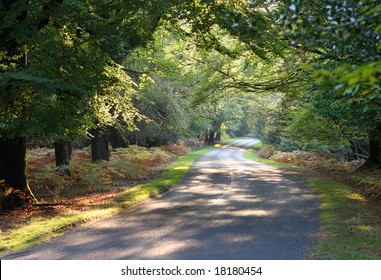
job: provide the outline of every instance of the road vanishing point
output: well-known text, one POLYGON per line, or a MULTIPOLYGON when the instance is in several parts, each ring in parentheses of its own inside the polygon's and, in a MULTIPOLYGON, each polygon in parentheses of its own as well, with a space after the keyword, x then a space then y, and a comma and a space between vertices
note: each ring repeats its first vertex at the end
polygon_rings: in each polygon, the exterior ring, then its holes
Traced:
POLYGON ((124 260, 224 260, 228 259, 253 260, 290 260, 304 259, 318 227, 318 211, 319 207, 317 195, 301 176, 260 163, 245 159, 243 155, 244 151, 259 141, 255 139, 241 139, 232 144, 215 149, 200 157, 194 164, 183 181, 158 197, 150 199, 113 217, 90 223, 73 231, 32 248, 7 255, 4 259, 21 259, 124 260))

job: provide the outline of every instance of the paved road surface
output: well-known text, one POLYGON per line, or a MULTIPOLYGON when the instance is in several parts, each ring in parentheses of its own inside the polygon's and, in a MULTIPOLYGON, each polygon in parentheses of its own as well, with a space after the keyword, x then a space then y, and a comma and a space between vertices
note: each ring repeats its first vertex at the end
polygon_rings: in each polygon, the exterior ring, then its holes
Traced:
POLYGON ((95 222, 34 248, 9 255, 5 258, 12 259, 302 259, 306 249, 312 241, 312 235, 317 228, 318 206, 316 195, 301 178, 260 163, 245 160, 243 156, 244 149, 253 145, 256 139, 244 139, 235 142, 233 146, 223 147, 212 151, 197 160, 184 182, 158 198, 152 199, 111 218, 95 222))

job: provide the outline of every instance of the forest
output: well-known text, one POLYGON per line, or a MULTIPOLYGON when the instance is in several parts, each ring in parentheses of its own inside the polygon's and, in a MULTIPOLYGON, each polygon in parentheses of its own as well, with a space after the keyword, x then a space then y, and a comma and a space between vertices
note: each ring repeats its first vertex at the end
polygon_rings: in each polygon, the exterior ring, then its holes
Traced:
POLYGON ((27 174, 28 164, 34 160, 26 158, 28 151, 35 147, 48 147, 54 151, 56 169, 53 176, 70 177, 74 171, 72 151, 89 147, 89 162, 106 162, 119 154, 110 152, 139 147, 151 149, 182 143, 196 146, 201 143, 213 144, 225 137, 253 136, 260 139, 267 148, 285 152, 299 151, 328 153, 344 160, 361 160, 360 170, 378 170, 381 166, 381 3, 375 0, 353 1, 323 0, 117 0, 1 0, 0 6, 0 197, 2 208, 15 207, 38 200, 31 190, 35 187, 27 174))

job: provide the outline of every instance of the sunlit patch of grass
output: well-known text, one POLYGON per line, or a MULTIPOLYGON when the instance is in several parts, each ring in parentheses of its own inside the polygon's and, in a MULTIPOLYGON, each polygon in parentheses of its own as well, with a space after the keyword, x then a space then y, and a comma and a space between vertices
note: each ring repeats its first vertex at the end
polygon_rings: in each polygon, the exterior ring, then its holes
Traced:
POLYGON ((309 184, 319 193, 321 201, 321 212, 320 217, 321 231, 324 237, 319 239, 313 247, 311 252, 311 257, 315 259, 381 259, 381 220, 380 222, 381 206, 369 203, 365 198, 358 194, 353 192, 351 188, 347 186, 332 180, 315 180, 309 180, 309 184))
POLYGON ((234 137, 236 138, 225 139, 222 141, 222 145, 223 144, 225 145, 230 144, 238 140, 246 138, 244 137, 234 137))
POLYGON ((260 150, 263 146, 263 143, 261 142, 259 142, 255 144, 251 149, 255 151, 256 151, 260 150))
POLYGON ((63 215, 52 217, 40 217, 33 219, 26 225, 16 229, 12 230, 6 234, 2 234, 0 238, 0 251, 2 253, 15 251, 28 248, 38 244, 41 242, 61 235, 68 230, 88 221, 107 217, 118 212, 119 207, 110 207, 103 209, 99 209, 78 213, 68 212, 63 215))

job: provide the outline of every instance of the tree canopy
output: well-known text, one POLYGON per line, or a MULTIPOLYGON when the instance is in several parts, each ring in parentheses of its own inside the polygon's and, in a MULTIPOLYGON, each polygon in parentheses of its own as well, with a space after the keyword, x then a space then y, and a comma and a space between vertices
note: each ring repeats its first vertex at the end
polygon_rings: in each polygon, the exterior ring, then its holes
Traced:
POLYGON ((42 140, 48 143, 71 140, 84 136, 105 135, 106 128, 115 128, 130 142, 146 146, 161 145, 187 138, 198 138, 210 143, 219 139, 222 133, 228 132, 232 135, 255 134, 265 142, 278 145, 282 149, 323 149, 332 152, 350 148, 352 140, 369 141, 369 166, 381 165, 380 60, 381 5, 377 1, 297 0, 276 1, 272 0, 240 1, 220 0, 128 0, 57 0, 19 1, 2 0, 0 7, 0 177, 4 185, 28 193, 28 186, 25 171, 25 143, 42 140), (15 149, 20 152, 17 157, 13 157, 15 149))

